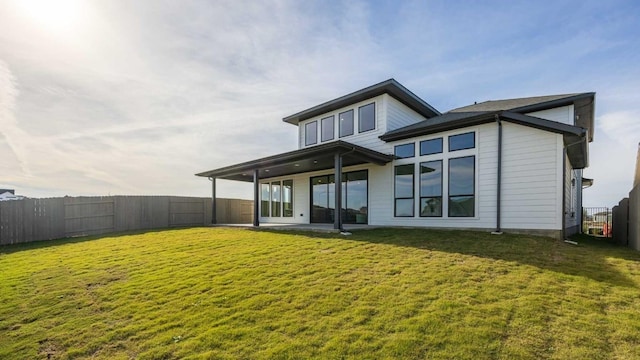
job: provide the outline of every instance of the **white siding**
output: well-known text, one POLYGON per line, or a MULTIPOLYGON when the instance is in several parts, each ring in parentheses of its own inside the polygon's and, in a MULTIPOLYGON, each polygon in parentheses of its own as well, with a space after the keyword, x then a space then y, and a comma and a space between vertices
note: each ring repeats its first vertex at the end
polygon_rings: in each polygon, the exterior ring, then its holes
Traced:
POLYGON ((386 120, 387 132, 425 120, 426 118, 406 106, 391 96, 385 94, 384 96, 387 103, 387 122, 386 120))
POLYGON ((525 114, 528 115, 545 119, 567 124, 571 125, 575 125, 574 116, 574 108, 573 104, 568 106, 558 107, 556 108, 540 111, 525 114))
POLYGON ((502 227, 506 229, 537 229, 558 230, 562 229, 561 216, 561 202, 562 156, 557 155, 562 153, 562 136, 557 134, 519 125, 503 122, 502 197, 502 227))
MULTIPOLYGON (((344 172, 368 168, 368 223, 372 225, 486 229, 491 231, 496 227, 497 139, 498 128, 495 122, 391 143, 384 145, 389 152, 397 145, 414 142, 418 156, 420 141, 439 137, 443 138, 444 154, 396 160, 384 166, 364 165, 345 168, 344 172), (415 218, 394 218, 394 183, 393 170, 395 165, 405 163, 417 163, 436 159, 443 159, 443 218, 419 218, 419 177, 416 173, 415 188, 415 218), (475 216, 471 218, 450 218, 446 217, 447 209, 448 158, 476 155, 476 201, 475 216), (476 131, 476 148, 446 153, 448 135, 464 133, 470 131, 476 131)), ((562 213, 563 141, 561 135, 515 124, 503 122, 502 206, 502 229, 521 229, 562 230, 562 213)), ((294 218, 260 218, 261 222, 288 223, 309 223, 310 219, 310 177, 332 173, 333 169, 302 174, 270 180, 294 179, 294 218)))
MULTIPOLYGON (((497 144, 497 127, 494 123, 479 126, 455 130, 427 136, 419 137, 408 140, 393 142, 392 145, 399 145, 414 141, 416 145, 416 154, 419 154, 419 141, 443 137, 443 146, 446 150, 448 136, 472 131, 476 131, 476 149, 463 150, 450 153, 418 158, 397 160, 385 166, 371 169, 369 182, 370 194, 369 201, 370 225, 442 227, 447 228, 479 228, 494 229, 496 224, 496 186, 497 162, 496 158, 497 144), (413 163, 438 159, 443 159, 443 184, 445 188, 448 181, 447 158, 463 157, 468 155, 476 155, 476 201, 475 218, 449 218, 445 216, 441 218, 426 218, 418 216, 419 188, 419 179, 416 174, 415 218, 394 218, 394 200, 393 169, 396 164, 413 163)), ((446 190, 443 194, 443 215, 447 213, 447 195, 446 190)))
POLYGON ((298 124, 299 130, 299 148, 309 147, 334 141, 341 140, 372 149, 384 153, 391 153, 393 148, 378 138, 386 132, 387 107, 388 103, 386 100, 389 96, 385 94, 328 113, 306 120, 302 121, 298 124), (376 128, 362 133, 358 133, 358 108, 371 103, 375 101, 376 128), (339 133, 338 115, 343 112, 350 110, 354 110, 354 134, 340 138, 339 133), (334 115, 334 140, 323 142, 321 140, 320 119, 334 115), (305 125, 314 121, 318 122, 318 141, 315 145, 305 146, 305 125))

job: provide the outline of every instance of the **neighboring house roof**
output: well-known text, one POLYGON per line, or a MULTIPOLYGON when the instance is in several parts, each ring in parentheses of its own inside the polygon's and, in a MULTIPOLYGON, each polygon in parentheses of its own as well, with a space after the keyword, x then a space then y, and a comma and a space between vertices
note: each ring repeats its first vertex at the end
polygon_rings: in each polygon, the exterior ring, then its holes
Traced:
POLYGON ((474 111, 472 112, 451 112, 411 125, 385 133, 380 139, 387 142, 400 140, 437 133, 464 127, 482 124, 501 120, 547 131, 562 134, 570 161, 574 168, 585 168, 588 163, 587 143, 586 138, 587 130, 581 127, 566 124, 509 111, 474 111))
POLYGON ((343 166, 348 166, 367 163, 372 163, 383 165, 393 160, 394 156, 385 154, 343 141, 339 140, 331 142, 284 153, 246 162, 196 174, 198 176, 253 182, 253 170, 259 170, 259 177, 275 177, 313 171, 330 169, 334 167, 334 154, 341 153, 343 166))
POLYGON ((577 93, 519 98, 500 100, 491 100, 450 110, 448 113, 488 111, 503 111, 507 110, 516 113, 527 113, 545 110, 563 106, 574 105, 575 124, 588 130, 590 143, 593 139, 594 116, 595 112, 594 105, 595 92, 587 92, 585 93, 577 93))
POLYGON ((386 93, 426 118, 429 118, 440 115, 441 113, 402 85, 394 79, 390 79, 349 94, 283 118, 283 121, 289 123, 296 125, 301 121, 357 103, 386 93))
POLYGON ((1 190, 5 191, 4 192, 0 192, 0 201, 13 200, 20 200, 24 199, 24 196, 16 195, 14 195, 13 191, 8 190, 4 189, 0 189, 1 190))

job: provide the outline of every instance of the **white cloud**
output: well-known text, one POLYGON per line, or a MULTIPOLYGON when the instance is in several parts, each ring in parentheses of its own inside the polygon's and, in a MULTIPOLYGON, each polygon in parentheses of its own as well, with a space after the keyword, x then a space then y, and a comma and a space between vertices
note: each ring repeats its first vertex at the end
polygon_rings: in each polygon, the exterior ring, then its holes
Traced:
MULTIPOLYGON (((296 128, 280 121, 282 117, 393 76, 431 104, 443 110, 485 99, 581 91, 597 91, 598 126, 591 153, 595 194, 604 194, 608 185, 627 176, 626 163, 640 135, 632 116, 638 113, 638 53, 626 53, 638 40, 624 36, 636 22, 622 10, 616 10, 615 22, 597 22, 592 19, 603 14, 605 5, 586 5, 572 11, 549 14, 547 7, 523 2, 500 8, 481 6, 453 7, 448 4, 415 2, 383 4, 365 2, 231 1, 78 1, 83 17, 67 23, 63 31, 36 23, 15 5, 18 0, 0 1, 0 110, 2 121, 0 149, 12 152, 0 167, 0 185, 8 185, 28 196, 98 194, 154 194, 209 195, 209 184, 194 173, 296 148, 296 128), (616 149, 615 162, 606 159, 610 149, 616 149)), ((220 196, 251 197, 250 186, 221 181, 220 196)), ((593 197, 602 202, 612 202, 617 193, 593 197)))

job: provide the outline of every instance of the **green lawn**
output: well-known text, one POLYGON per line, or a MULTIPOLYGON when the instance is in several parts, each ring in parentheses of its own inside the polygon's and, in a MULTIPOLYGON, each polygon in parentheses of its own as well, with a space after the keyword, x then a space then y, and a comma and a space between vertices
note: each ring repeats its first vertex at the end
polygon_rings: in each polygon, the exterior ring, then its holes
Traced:
POLYGON ((384 229, 355 231, 353 236, 214 228, 198 228, 54 241, 0 248, 0 359, 102 358, 107 359, 235 359, 382 358, 479 359, 640 359, 640 253, 583 237, 577 247, 542 237, 449 231, 384 229))

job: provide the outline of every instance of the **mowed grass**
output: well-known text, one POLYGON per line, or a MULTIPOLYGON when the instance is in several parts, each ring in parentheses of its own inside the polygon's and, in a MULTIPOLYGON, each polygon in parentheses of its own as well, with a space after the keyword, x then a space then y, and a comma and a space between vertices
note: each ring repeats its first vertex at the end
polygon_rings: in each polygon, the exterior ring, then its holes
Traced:
POLYGON ((358 231, 349 237, 333 234, 280 232, 217 228, 195 228, 101 237, 72 239, 0 248, 0 358, 5 359, 255 359, 386 359, 640 359, 640 253, 584 237, 577 247, 542 237, 514 235, 495 236, 476 232, 384 229, 358 231))

